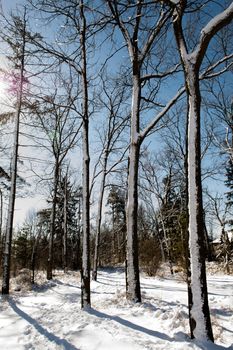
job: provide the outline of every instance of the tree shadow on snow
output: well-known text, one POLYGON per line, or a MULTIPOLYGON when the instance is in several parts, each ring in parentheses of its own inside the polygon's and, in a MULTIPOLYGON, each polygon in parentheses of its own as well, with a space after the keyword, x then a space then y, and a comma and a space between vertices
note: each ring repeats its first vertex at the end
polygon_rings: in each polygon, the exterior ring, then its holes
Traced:
POLYGON ((174 292, 178 292, 187 293, 187 288, 185 285, 184 287, 180 286, 179 288, 175 286, 174 287, 161 284, 158 283, 154 284, 147 284, 142 282, 141 285, 142 289, 149 290, 160 290, 165 292, 169 291, 174 292))
POLYGON ((158 338, 165 341, 172 342, 174 345, 174 342, 182 342, 199 345, 198 346, 199 348, 203 350, 231 350, 233 346, 227 347, 226 347, 212 343, 213 342, 204 342, 202 343, 195 340, 191 340, 188 336, 188 335, 182 332, 179 332, 174 335, 174 338, 169 337, 167 334, 152 330, 136 324, 130 321, 124 319, 118 316, 112 316, 92 308, 86 308, 85 310, 91 315, 93 315, 100 318, 107 319, 114 321, 124 326, 132 329, 146 334, 150 336, 158 338))
MULTIPOLYGON (((104 282, 100 279, 103 279, 101 275, 101 278, 97 281, 96 282, 96 283, 108 286, 114 286, 114 287, 116 286, 116 282, 114 280, 106 279, 104 279, 108 282, 104 282)), ((117 287, 125 287, 125 284, 121 283, 123 284, 118 284, 117 287)))
POLYGON ((224 309, 216 308, 211 308, 211 314, 216 315, 222 316, 225 317, 230 317, 232 316, 232 312, 233 311, 224 309))
POLYGON ((131 322, 131 321, 126 320, 118 316, 112 316, 102 312, 96 310, 92 308, 89 308, 85 310, 90 314, 96 316, 100 318, 107 319, 114 321, 124 326, 132 329, 138 331, 142 332, 151 336, 159 338, 166 341, 170 341, 170 342, 174 340, 167 335, 163 333, 149 329, 131 322))
POLYGON ((8 301, 9 304, 14 311, 16 313, 22 318, 24 319, 36 329, 40 334, 44 336, 50 341, 55 343, 60 346, 62 346, 66 350, 80 350, 66 340, 59 337, 52 333, 47 330, 42 326, 34 319, 26 313, 19 308, 11 298, 9 298, 8 301))
POLYGON ((75 285, 68 283, 63 282, 58 279, 53 279, 54 283, 59 284, 57 285, 62 285, 78 289, 81 289, 81 287, 77 285, 75 285))
POLYGON ((57 286, 58 285, 62 285, 70 287, 77 289, 81 289, 78 285, 74 285, 67 283, 65 283, 57 279, 53 279, 53 280, 45 282, 44 284, 39 285, 35 283, 32 287, 32 290, 38 293, 44 292, 57 286))
POLYGON ((210 341, 205 341, 201 342, 197 340, 193 339, 192 339, 186 334, 182 332, 178 332, 174 334, 174 340, 177 341, 181 342, 184 341, 189 343, 190 344, 196 345, 198 349, 203 350, 233 350, 232 345, 229 347, 227 347, 213 343, 210 341))
POLYGON ((99 268, 99 272, 108 273, 106 274, 119 273, 123 273, 125 272, 125 268, 123 267, 114 267, 111 266, 107 267, 103 267, 99 268))
POLYGON ((211 296, 215 296, 220 297, 218 296, 223 297, 227 297, 231 296, 228 294, 224 294, 224 293, 220 291, 219 293, 213 292, 208 292, 208 295, 211 296))
POLYGON ((54 281, 48 281, 50 282, 45 282, 45 283, 40 285, 36 283, 32 285, 32 290, 38 293, 41 293, 53 288, 56 286, 56 282, 55 284, 54 281))

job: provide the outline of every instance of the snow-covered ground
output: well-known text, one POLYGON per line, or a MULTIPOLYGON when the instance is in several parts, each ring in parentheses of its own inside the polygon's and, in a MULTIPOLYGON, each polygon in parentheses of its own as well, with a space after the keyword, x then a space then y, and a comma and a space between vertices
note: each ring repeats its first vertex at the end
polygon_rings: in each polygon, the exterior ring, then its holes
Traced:
POLYGON ((71 272, 65 275, 61 272, 56 273, 53 281, 47 282, 37 287, 32 291, 13 292, 8 298, 1 296, 0 313, 0 350, 18 350, 25 349, 48 350, 52 349, 81 350, 158 350, 162 349, 171 350, 206 349, 210 350, 219 349, 233 349, 233 276, 221 275, 210 275, 208 279, 210 305, 214 332, 217 345, 200 343, 190 340, 188 336, 189 330, 187 308, 187 295, 185 282, 181 279, 169 277, 153 277, 141 276, 141 282, 143 302, 137 305, 125 300, 125 277, 122 269, 104 269, 99 272, 98 282, 91 282, 92 296, 92 308, 85 310, 80 310, 80 280, 77 273, 71 272))

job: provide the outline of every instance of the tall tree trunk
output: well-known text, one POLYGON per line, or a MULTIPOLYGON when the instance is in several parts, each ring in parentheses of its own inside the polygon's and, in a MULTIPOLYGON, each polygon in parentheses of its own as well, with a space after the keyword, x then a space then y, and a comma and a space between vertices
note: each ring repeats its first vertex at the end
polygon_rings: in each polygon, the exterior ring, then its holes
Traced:
POLYGON ((191 275, 190 262, 189 239, 189 212, 188 208, 189 196, 188 190, 189 186, 188 173, 188 139, 189 117, 189 108, 188 95, 187 98, 187 111, 185 141, 185 157, 184 162, 185 184, 185 224, 186 222, 184 241, 183 245, 184 247, 185 264, 186 270, 186 280, 187 282, 188 300, 189 324, 190 328, 190 334, 192 340, 194 337, 193 330, 194 328, 192 315, 191 313, 193 302, 191 283, 191 275))
POLYGON ((191 272, 191 286, 192 298, 191 315, 192 319, 191 326, 194 337, 198 339, 209 339, 213 341, 213 336, 209 310, 205 263, 206 253, 204 242, 204 233, 203 210, 202 194, 201 171, 201 155, 200 132, 200 103, 201 101, 199 85, 199 78, 195 68, 190 65, 186 70, 186 78, 188 94, 189 111, 188 130, 188 187, 189 199, 188 203, 189 213, 189 241, 191 272))
POLYGON ((59 178, 59 164, 57 158, 56 160, 54 172, 53 188, 52 207, 50 219, 50 228, 49 245, 49 249, 47 267, 47 279, 50 280, 52 279, 53 262, 54 250, 53 252, 54 244, 55 225, 56 213, 57 197, 57 193, 59 178))
POLYGON ((9 201, 7 221, 6 229, 5 244, 3 256, 3 266, 2 289, 2 294, 9 294, 10 269, 11 257, 11 251, 13 230, 14 210, 15 206, 16 190, 17 168, 18 155, 19 141, 19 128, 21 111, 22 107, 23 89, 24 74, 25 44, 26 20, 25 18, 26 14, 24 14, 23 30, 22 37, 22 45, 20 48, 22 50, 20 58, 20 75, 19 88, 17 92, 17 107, 15 119, 14 141, 13 150, 13 154, 11 166, 11 185, 9 201))
POLYGON ((35 270, 36 254, 36 246, 35 248, 36 243, 36 239, 34 239, 33 244, 32 252, 31 257, 31 269, 32 273, 31 278, 31 283, 34 284, 35 282, 35 270))
POLYGON ((83 308, 91 305, 90 290, 90 201, 89 178, 89 165, 90 161, 89 152, 89 129, 88 106, 88 84, 87 77, 86 44, 86 19, 84 13, 84 7, 83 0, 80 0, 80 16, 82 24, 80 35, 80 40, 82 60, 82 89, 83 125, 82 143, 83 151, 83 213, 82 217, 83 223, 83 244, 82 263, 81 280, 82 278, 81 287, 81 307, 83 308))
POLYGON ((190 317, 191 335, 199 340, 210 340, 214 342, 209 310, 205 263, 206 253, 204 243, 204 232, 203 211, 202 194, 201 171, 200 113, 201 109, 201 99, 199 83, 199 74, 201 65, 210 41, 219 30, 231 22, 233 18, 233 2, 220 14, 211 19, 201 31, 199 40, 192 52, 188 52, 188 50, 182 23, 183 16, 188 5, 186 1, 181 1, 175 2, 168 2, 174 9, 173 20, 174 32, 179 50, 185 76, 185 81, 189 112, 188 115, 188 197, 189 219, 189 244, 190 256, 191 278, 190 290, 191 294, 190 317))
POLYGON ((136 302, 141 302, 141 297, 139 273, 138 246, 138 229, 137 225, 138 207, 138 179, 139 157, 140 152, 139 127, 139 111, 141 92, 139 71, 138 62, 136 61, 133 65, 133 89, 132 100, 131 123, 131 135, 129 159, 129 164, 128 185, 126 217, 127 225, 127 243, 126 247, 127 263, 127 298, 136 302))
POLYGON ((77 269, 81 270, 82 262, 82 258, 81 253, 82 251, 81 246, 82 228, 82 221, 81 206, 82 206, 81 202, 81 198, 79 198, 78 207, 78 224, 77 237, 74 254, 75 256, 75 260, 74 258, 76 269, 77 269))
POLYGON ((64 188, 64 198, 63 215, 64 218, 63 223, 63 266, 64 272, 67 272, 67 173, 65 177, 64 188))
POLYGON ((3 210, 3 198, 2 191, 0 188, 0 246, 1 248, 2 236, 2 226, 3 210))
POLYGON ((102 214, 103 199, 105 186, 106 174, 107 162, 108 154, 109 153, 105 152, 103 163, 103 167, 102 172, 103 170, 100 188, 99 200, 98 203, 97 222, 97 227, 95 241, 95 245, 94 258, 93 267, 92 278, 95 282, 97 279, 97 271, 99 256, 100 235, 101 226, 102 214))
POLYGON ((18 154, 18 150, 19 144, 18 145, 19 136, 19 132, 20 108, 18 108, 15 123, 15 129, 14 133, 15 137, 14 144, 11 173, 11 186, 9 202, 8 210, 7 223, 6 229, 5 244, 3 256, 3 271, 2 290, 2 294, 9 294, 10 267, 11 257, 11 248, 12 244, 13 226, 14 212, 16 192, 17 165, 18 154))

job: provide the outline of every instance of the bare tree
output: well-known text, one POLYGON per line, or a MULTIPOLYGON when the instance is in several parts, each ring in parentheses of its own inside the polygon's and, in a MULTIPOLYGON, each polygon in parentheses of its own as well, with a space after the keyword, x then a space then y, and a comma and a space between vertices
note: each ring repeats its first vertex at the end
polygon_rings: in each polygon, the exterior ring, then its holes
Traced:
MULTIPOLYGON (((59 182, 59 177, 62 165, 69 151, 73 148, 77 141, 77 137, 80 131, 82 125, 81 121, 77 126, 77 121, 73 115, 75 108, 75 99, 72 94, 73 90, 72 82, 67 84, 66 85, 59 75, 54 82, 54 92, 47 96, 36 96, 34 103, 31 104, 32 113, 36 115, 37 119, 35 123, 38 128, 38 121, 40 129, 44 132, 47 142, 43 141, 42 147, 46 148, 52 155, 54 160, 53 173, 52 196, 52 205, 50 225, 49 252, 47 270, 47 279, 52 279, 53 259, 53 246, 55 230, 56 209, 57 203, 57 194, 59 182), (59 82, 61 86, 59 90, 59 82)), ((37 143, 41 143, 40 137, 37 143)))
POLYGON ((135 4, 131 4, 127 0, 120 3, 116 1, 107 1, 108 6, 112 14, 114 22, 121 32, 128 50, 131 68, 132 99, 131 110, 131 133, 130 140, 129 161, 127 207, 127 276, 128 282, 127 297, 133 301, 140 302, 141 298, 139 274, 138 249, 137 219, 138 201, 138 176, 140 149, 143 141, 154 129, 161 119, 175 103, 185 90, 183 89, 179 90, 171 100, 165 105, 156 100, 158 91, 158 87, 153 89, 153 101, 152 106, 158 111, 148 124, 143 127, 140 116, 142 112, 146 113, 146 109, 144 104, 151 100, 151 95, 146 88, 144 90, 149 96, 144 96, 142 91, 145 86, 154 79, 159 79, 160 83, 169 76, 177 71, 178 65, 164 68, 163 64, 165 52, 169 48, 164 44, 163 59, 161 53, 157 55, 156 69, 152 72, 148 68, 153 64, 150 61, 150 55, 153 48, 156 58, 156 50, 155 45, 156 39, 159 43, 161 38, 165 39, 165 34, 167 30, 167 24, 171 15, 171 11, 162 8, 156 3, 145 3, 141 0, 135 4), (147 16, 148 11, 153 12, 155 15, 148 28, 147 16), (124 20, 127 10, 129 15, 128 20, 124 20), (158 67, 162 67, 160 71, 158 67))
POLYGON ((47 16, 48 22, 55 18, 63 19, 67 25, 63 26, 68 30, 59 30, 57 37, 58 42, 63 42, 65 49, 62 48, 62 45, 55 45, 36 40, 34 42, 37 48, 53 57, 58 65, 62 62, 66 64, 73 73, 81 87, 81 97, 79 105, 79 111, 78 115, 82 117, 82 176, 83 182, 82 186, 83 206, 82 220, 83 224, 83 243, 81 281, 81 303, 82 307, 89 306, 91 302, 90 297, 90 253, 89 249, 90 243, 90 178, 89 131, 89 119, 90 113, 89 88, 90 80, 87 73, 87 62, 88 40, 90 39, 91 27, 95 28, 86 22, 91 16, 87 17, 86 12, 89 10, 88 5, 88 1, 63 1, 55 2, 36 0, 30 0, 30 2, 36 9, 40 9, 47 16))
POLYGON ((113 81, 105 77, 102 80, 103 91, 102 89, 98 98, 101 107, 105 109, 108 114, 107 125, 106 124, 106 119, 99 129, 99 134, 101 141, 101 153, 97 162, 101 164, 101 169, 99 173, 95 174, 94 179, 100 173, 101 176, 96 223, 96 233, 92 279, 97 281, 97 271, 99 256, 100 233, 101 229, 102 213, 103 201, 106 182, 107 175, 113 171, 115 167, 119 165, 124 158, 125 151, 117 157, 116 161, 109 165, 109 156, 113 157, 113 153, 119 153, 117 150, 123 146, 122 139, 122 134, 128 121, 127 108, 123 115, 122 108, 125 98, 125 86, 119 86, 118 80, 113 81))
POLYGON ((87 66, 86 38, 87 34, 87 26, 85 10, 83 0, 80 0, 79 5, 80 24, 79 33, 80 37, 81 59, 81 68, 82 90, 82 118, 83 122, 82 137, 83 165, 82 163, 83 175, 82 187, 83 189, 83 212, 82 216, 83 224, 83 243, 82 264, 81 279, 82 277, 81 290, 81 302, 82 308, 91 305, 90 286, 90 187, 90 169, 89 140, 89 104, 88 89, 87 66))
POLYGON ((192 336, 198 339, 208 339, 214 341, 213 336, 210 318, 206 278, 205 261, 205 249, 203 244, 204 238, 203 208, 202 199, 201 168, 200 129, 201 96, 199 82, 199 73, 204 57, 209 45, 210 41, 219 30, 231 22, 233 18, 233 3, 221 13, 213 18, 209 22, 202 30, 198 42, 192 52, 188 49, 184 27, 182 22, 188 3, 184 0, 178 1, 167 1, 173 10, 173 21, 174 31, 184 71, 186 87, 186 92, 188 96, 189 111, 188 120, 188 181, 189 203, 189 233, 190 237, 189 241, 190 251, 191 273, 192 304, 191 309, 191 328, 192 336))

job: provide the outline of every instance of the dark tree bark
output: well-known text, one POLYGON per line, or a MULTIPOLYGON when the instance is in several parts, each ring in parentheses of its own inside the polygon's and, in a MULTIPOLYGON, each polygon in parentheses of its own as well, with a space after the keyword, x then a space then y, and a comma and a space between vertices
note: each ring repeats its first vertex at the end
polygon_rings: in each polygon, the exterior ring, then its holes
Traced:
POLYGON ((1 188, 0 190, 0 245, 1 247, 2 237, 2 226, 3 210, 3 196, 1 188))
POLYGON ((67 173, 64 180, 64 197, 63 214, 63 266, 64 272, 67 272, 67 233, 68 235, 67 228, 67 190, 67 180, 68 182, 67 173))
POLYGON ((90 176, 89 165, 90 161, 89 150, 89 124, 88 101, 88 88, 87 71, 86 48, 86 19, 84 11, 84 4, 82 0, 80 2, 80 12, 79 10, 81 21, 80 35, 81 57, 81 61, 82 69, 81 73, 82 79, 82 111, 83 125, 82 140, 83 162, 83 213, 82 217, 83 225, 83 244, 82 263, 81 280, 82 278, 81 287, 81 304, 82 308, 86 307, 91 305, 90 286, 90 197, 89 180, 90 176))
POLYGON ((20 57, 16 57, 20 65, 19 84, 17 88, 17 103, 15 120, 14 141, 13 150, 13 154, 11 166, 11 185, 9 201, 7 221, 6 229, 5 244, 3 255, 3 267, 2 290, 2 294, 9 294, 10 269, 11 257, 11 252, 13 229, 13 225, 16 191, 17 167, 18 158, 19 138, 19 130, 20 118, 22 109, 23 89, 24 77, 25 61, 26 29, 26 12, 24 12, 24 16, 23 21, 17 24, 21 27, 14 29, 20 31, 21 38, 22 42, 18 48, 15 42, 15 50, 20 50, 20 57))
POLYGON ((53 185, 52 207, 51 213, 50 224, 49 248, 48 260, 47 269, 47 279, 50 280, 52 279, 53 261, 54 250, 53 248, 54 244, 55 224, 56 214, 57 198, 57 194, 59 179, 59 164, 58 159, 56 159, 55 164, 54 174, 53 185))

